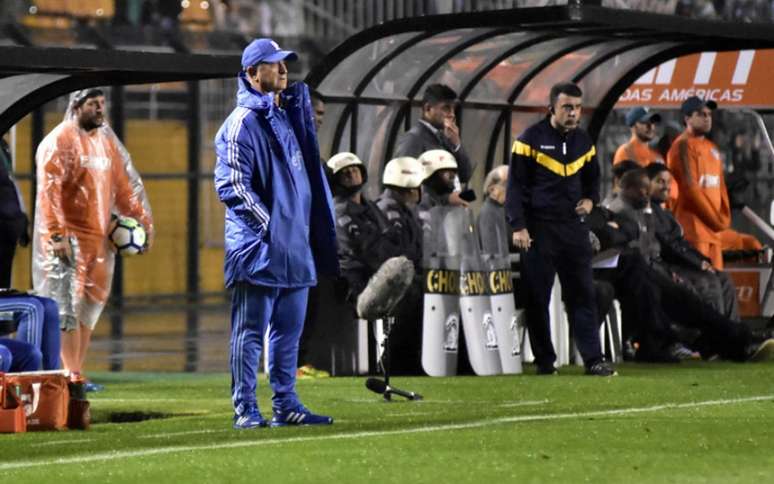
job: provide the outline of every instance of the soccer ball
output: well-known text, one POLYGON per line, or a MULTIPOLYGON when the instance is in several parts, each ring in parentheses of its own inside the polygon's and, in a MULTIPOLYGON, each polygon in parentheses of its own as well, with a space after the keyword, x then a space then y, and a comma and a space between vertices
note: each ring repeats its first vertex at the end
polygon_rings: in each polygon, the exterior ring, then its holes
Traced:
POLYGON ((109 233, 109 239, 113 244, 120 255, 124 256, 135 255, 141 252, 146 240, 146 233, 142 225, 136 219, 129 217, 123 217, 119 216, 112 224, 109 233))

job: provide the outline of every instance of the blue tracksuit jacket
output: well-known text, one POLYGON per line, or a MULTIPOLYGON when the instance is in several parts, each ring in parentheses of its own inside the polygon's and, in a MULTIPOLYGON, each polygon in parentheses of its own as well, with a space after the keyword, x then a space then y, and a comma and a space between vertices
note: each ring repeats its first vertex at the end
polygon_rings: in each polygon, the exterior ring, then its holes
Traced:
POLYGON ((222 125, 215 138, 217 160, 215 167, 215 185, 219 198, 226 206, 225 233, 225 277, 227 288, 239 282, 262 286, 295 288, 316 285, 316 273, 338 274, 333 203, 320 160, 308 89, 304 83, 296 83, 282 93, 281 109, 274 103, 271 95, 264 95, 252 89, 241 74, 238 80, 237 106, 222 125))

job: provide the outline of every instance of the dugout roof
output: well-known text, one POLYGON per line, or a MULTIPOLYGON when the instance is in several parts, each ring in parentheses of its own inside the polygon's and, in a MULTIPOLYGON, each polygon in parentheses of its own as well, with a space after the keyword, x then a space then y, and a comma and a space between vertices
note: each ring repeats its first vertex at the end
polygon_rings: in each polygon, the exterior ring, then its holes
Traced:
POLYGON ((24 116, 46 102, 78 89, 103 85, 122 85, 235 77, 240 69, 240 57, 237 53, 229 55, 219 55, 85 48, 65 48, 0 45, 0 133, 4 133, 24 116))
MULTIPOLYGON (((544 116, 550 85, 567 79, 579 83, 584 91, 584 125, 596 140, 607 115, 626 88, 647 71, 670 59, 695 52, 774 48, 774 31, 769 24, 736 24, 590 6, 570 5, 419 17, 388 22, 358 33, 334 49, 307 77, 307 82, 321 93, 326 103, 325 122, 320 134, 321 151, 325 156, 341 151, 354 151, 368 166, 371 174, 380 173, 385 162, 389 160, 399 134, 410 127, 419 115, 421 95, 428 84, 442 82, 458 91, 462 112, 458 119, 466 152, 477 163, 473 178, 479 180, 488 169, 508 159, 511 138, 544 116)), ((371 176, 371 188, 376 190, 380 176, 371 176)))

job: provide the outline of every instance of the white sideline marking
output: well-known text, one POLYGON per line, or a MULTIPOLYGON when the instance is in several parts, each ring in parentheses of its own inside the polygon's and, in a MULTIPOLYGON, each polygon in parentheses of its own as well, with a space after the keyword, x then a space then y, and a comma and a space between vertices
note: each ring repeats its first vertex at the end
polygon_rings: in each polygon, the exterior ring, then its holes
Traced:
MULTIPOLYGON (((165 438, 188 435, 190 435, 232 432, 235 429, 229 428, 221 428, 217 429, 206 429, 186 431, 152 434, 136 436, 140 439, 156 439, 165 438)), ((393 414, 396 415, 426 415, 430 412, 424 413, 414 412, 416 413, 398 414, 393 414)), ((344 422, 347 420, 341 419, 336 419, 337 424, 344 422)), ((223 415, 234 415, 231 413, 226 414, 220 414, 223 415)), ((208 416, 212 416, 214 414, 208 414, 208 416)), ((389 416, 394 416, 392 415, 386 415, 389 416)))
POLYGON ((0 471, 37 467, 51 465, 79 464, 89 462, 114 460, 176 453, 264 446, 269 445, 328 440, 345 440, 372 437, 418 433, 424 433, 485 427, 501 424, 547 420, 556 420, 642 413, 673 409, 680 409, 774 400, 774 395, 766 395, 742 398, 682 403, 670 403, 645 407, 639 407, 571 413, 532 415, 506 417, 455 424, 451 424, 382 431, 370 431, 313 436, 269 439, 254 441, 239 441, 216 444, 179 446, 123 451, 113 451, 81 456, 67 456, 53 459, 24 461, 0 464, 0 471))
POLYGON ((159 403, 182 402, 188 402, 197 400, 201 400, 196 398, 184 399, 166 399, 144 398, 92 398, 90 402, 103 403, 103 402, 110 403, 142 402, 147 403, 159 403))
POLYGON ((406 412, 404 413, 386 414, 382 416, 384 418, 399 417, 414 416, 425 415, 429 415, 433 412, 406 412))
POLYGON ((97 439, 70 439, 68 440, 59 440, 43 442, 41 443, 31 444, 31 447, 38 447, 55 445, 64 444, 69 444, 80 443, 91 442, 97 439))
POLYGON ((526 401, 515 402, 500 404, 499 407, 514 407, 525 406, 545 404, 550 403, 550 400, 546 399, 542 400, 526 401))
POLYGON ((372 403, 375 401, 379 401, 375 396, 374 398, 370 398, 348 399, 341 400, 338 402, 333 402, 336 403, 372 403))
POLYGON ((186 435, 205 434, 210 433, 231 431, 233 429, 204 429, 200 430, 196 430, 166 433, 153 434, 138 436, 138 438, 145 439, 161 438, 165 438, 186 435))
MULTIPOLYGON (((479 404, 484 404, 491 405, 493 400, 446 400, 424 399, 410 402, 405 402, 402 400, 395 400, 395 402, 399 402, 409 404, 413 406, 416 405, 448 404, 453 405, 464 404, 468 405, 479 404)), ((548 400, 532 401, 520 401, 519 400, 506 402, 497 406, 514 406, 529 405, 541 403, 548 403, 548 400)), ((343 402, 350 403, 381 404, 383 400, 376 398, 372 398, 368 399, 351 399, 343 400, 343 402)))
MULTIPOLYGON (((493 404, 492 400, 428 400, 411 401, 411 405, 441 404, 450 404, 454 405, 463 404, 469 405, 480 404, 492 405, 493 404)), ((496 406, 514 406, 529 405, 539 403, 547 403, 549 400, 533 401, 524 401, 517 400, 513 401, 507 401, 496 406)))

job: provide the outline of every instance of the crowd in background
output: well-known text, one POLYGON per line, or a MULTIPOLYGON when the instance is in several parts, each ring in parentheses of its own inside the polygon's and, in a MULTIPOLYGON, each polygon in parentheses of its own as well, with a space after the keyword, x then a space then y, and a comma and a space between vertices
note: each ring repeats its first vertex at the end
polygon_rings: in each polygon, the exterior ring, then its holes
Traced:
MULTIPOLYGON (((382 21, 406 17, 457 12, 468 12, 523 7, 534 7, 569 4, 568 0, 424 0, 410 3, 402 2, 335 2, 324 0, 295 0, 290 2, 281 0, 113 0, 111 6, 115 14, 107 20, 116 24, 145 25, 157 25, 167 28, 176 26, 184 10, 198 10, 197 16, 207 20, 210 28, 226 31, 238 31, 249 37, 259 33, 263 35, 308 35, 310 31, 303 24, 312 18, 308 14, 318 15, 329 19, 327 30, 329 34, 338 26, 347 31, 346 23, 352 23, 349 28, 358 30, 382 21)), ((737 22, 774 22, 774 2, 767 0, 585 0, 580 3, 615 8, 636 10, 706 19, 719 19, 737 22)), ((31 13, 46 14, 49 7, 32 0, 12 0, 6 3, 4 14, 19 18, 31 13)))

